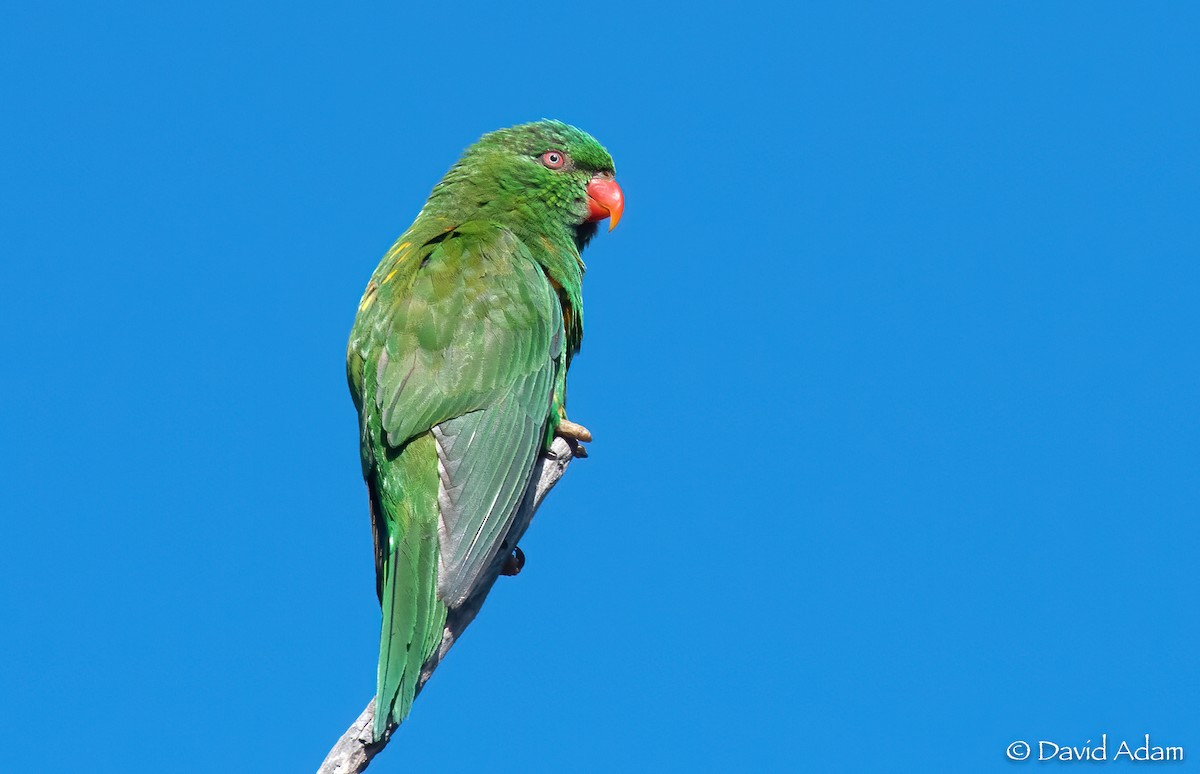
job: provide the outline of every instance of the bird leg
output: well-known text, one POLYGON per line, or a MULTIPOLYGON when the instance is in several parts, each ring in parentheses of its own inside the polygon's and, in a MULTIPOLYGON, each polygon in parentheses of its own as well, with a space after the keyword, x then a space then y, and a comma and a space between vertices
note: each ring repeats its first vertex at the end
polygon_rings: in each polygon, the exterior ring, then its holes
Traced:
POLYGON ((519 547, 515 547, 512 554, 506 558, 501 569, 501 574, 507 576, 514 576, 520 573, 525 564, 525 556, 523 552, 519 547))

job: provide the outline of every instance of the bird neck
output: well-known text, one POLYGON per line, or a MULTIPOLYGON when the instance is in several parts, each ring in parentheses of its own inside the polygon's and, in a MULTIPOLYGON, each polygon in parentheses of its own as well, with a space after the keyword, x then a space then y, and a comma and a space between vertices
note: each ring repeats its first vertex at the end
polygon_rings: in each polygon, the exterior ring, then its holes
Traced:
POLYGON ((528 189, 521 185, 497 186, 493 180, 482 182, 461 165, 452 169, 433 191, 424 211, 443 223, 456 225, 469 220, 490 222, 508 229, 529 249, 532 256, 542 268, 558 295, 563 311, 568 357, 578 351, 583 333, 582 277, 586 269, 580 253, 596 231, 595 223, 572 224, 569 208, 548 207, 546 202, 532 199, 528 189))

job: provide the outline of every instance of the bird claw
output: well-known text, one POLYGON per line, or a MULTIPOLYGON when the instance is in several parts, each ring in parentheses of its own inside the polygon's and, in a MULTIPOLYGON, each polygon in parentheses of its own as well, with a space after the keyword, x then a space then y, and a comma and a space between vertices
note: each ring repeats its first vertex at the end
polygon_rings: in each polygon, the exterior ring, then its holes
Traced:
POLYGON ((501 574, 507 576, 515 576, 519 574, 523 568, 526 560, 523 552, 519 547, 515 547, 511 555, 505 559, 501 569, 501 574))

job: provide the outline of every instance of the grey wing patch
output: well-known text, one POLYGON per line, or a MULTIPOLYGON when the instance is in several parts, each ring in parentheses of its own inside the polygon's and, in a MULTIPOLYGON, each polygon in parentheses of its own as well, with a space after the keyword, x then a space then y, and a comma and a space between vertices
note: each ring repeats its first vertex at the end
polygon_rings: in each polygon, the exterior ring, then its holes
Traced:
POLYGON ((504 400, 488 408, 457 417, 433 428, 439 463, 439 596, 450 607, 456 607, 469 596, 495 557, 510 529, 542 447, 547 419, 543 408, 534 418, 525 406, 548 407, 552 366, 528 375, 516 384, 504 400))

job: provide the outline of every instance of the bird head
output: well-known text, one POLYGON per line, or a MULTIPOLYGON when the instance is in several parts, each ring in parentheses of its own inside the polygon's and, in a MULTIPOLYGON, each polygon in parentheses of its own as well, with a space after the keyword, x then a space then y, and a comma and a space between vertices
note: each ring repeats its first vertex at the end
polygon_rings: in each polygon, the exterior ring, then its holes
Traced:
POLYGON ((559 121, 544 120, 490 132, 469 148, 435 190, 430 202, 436 199, 452 204, 466 216, 473 210, 478 216, 493 219, 517 230, 566 230, 581 247, 592 237, 600 220, 610 219, 610 230, 616 226, 623 212, 623 192, 615 180, 614 162, 608 152, 589 134, 559 121))

